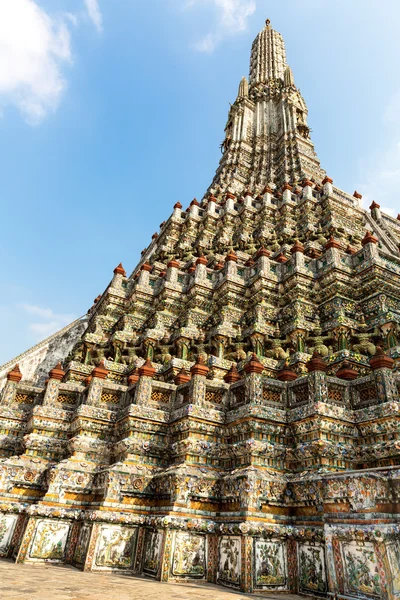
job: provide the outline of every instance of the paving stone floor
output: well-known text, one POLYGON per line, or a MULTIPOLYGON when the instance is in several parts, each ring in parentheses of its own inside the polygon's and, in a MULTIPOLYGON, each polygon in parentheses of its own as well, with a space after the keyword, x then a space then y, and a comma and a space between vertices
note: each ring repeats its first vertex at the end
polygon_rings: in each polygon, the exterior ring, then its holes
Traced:
MULTIPOLYGON (((162 583, 143 578, 112 574, 94 573, 84 573, 72 567, 48 565, 17 564, 8 560, 0 560, 0 600, 148 600, 152 599, 163 600, 231 600, 243 598, 260 598, 260 595, 241 594, 219 586, 197 583, 162 583)), ((288 594, 267 594, 271 600, 300 600, 300 596, 288 594)))

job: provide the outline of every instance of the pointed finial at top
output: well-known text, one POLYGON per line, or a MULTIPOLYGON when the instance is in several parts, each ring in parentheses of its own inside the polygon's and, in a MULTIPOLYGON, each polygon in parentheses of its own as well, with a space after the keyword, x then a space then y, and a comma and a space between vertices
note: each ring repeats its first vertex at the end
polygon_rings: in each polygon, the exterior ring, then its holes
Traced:
POLYGON ((266 20, 266 26, 270 26, 271 22, 269 18, 267 19, 266 20))

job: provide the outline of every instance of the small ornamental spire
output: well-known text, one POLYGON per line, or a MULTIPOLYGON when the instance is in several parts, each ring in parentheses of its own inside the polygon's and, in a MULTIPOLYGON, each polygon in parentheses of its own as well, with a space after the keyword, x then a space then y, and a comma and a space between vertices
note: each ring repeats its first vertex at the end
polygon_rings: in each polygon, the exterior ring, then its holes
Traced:
POLYGON ((257 259, 261 257, 268 257, 270 256, 270 252, 264 247, 262 246, 257 252, 255 256, 256 260, 257 259))
POLYGON ((239 85, 238 96, 239 99, 246 98, 248 98, 249 94, 249 87, 248 82, 246 77, 243 77, 239 85))
POLYGON ((227 383, 234 383, 240 380, 241 378, 239 373, 236 367, 237 366, 233 364, 228 372, 224 377, 224 381, 227 383))
POLYGON ((336 240, 335 240, 333 236, 331 235, 328 241, 324 246, 325 250, 332 248, 340 249, 341 248, 341 244, 336 240))
POLYGON ((144 376, 152 378, 156 372, 156 370, 153 366, 149 358, 147 358, 146 362, 140 367, 138 371, 140 377, 144 376))
POLYGON ((22 374, 19 367, 19 364, 16 364, 11 371, 8 372, 7 376, 7 380, 9 381, 16 382, 16 383, 20 382, 22 378, 22 374))
POLYGON ((102 379, 106 379, 108 372, 107 368, 105 367, 104 360, 99 363, 99 365, 92 370, 91 376, 94 378, 102 379))
POLYGON ((190 374, 182 367, 178 374, 175 376, 174 381, 176 385, 182 385, 189 382, 191 378, 190 374))
POLYGON ((264 370, 264 366, 260 361, 258 357, 254 352, 251 357, 249 362, 248 362, 244 365, 244 369, 246 374, 256 373, 257 374, 261 374, 264 370))
POLYGON ((179 269, 180 265, 179 262, 174 259, 168 262, 167 267, 168 268, 174 268, 179 269))
POLYGON ((208 263, 207 259, 203 256, 199 256, 196 261, 196 265, 200 264, 201 265, 207 265, 208 263))
POLYGON ((191 371, 192 375, 194 375, 207 376, 209 369, 205 363, 203 357, 200 355, 195 364, 191 367, 191 371))
POLYGON ((362 246, 364 246, 367 244, 371 243, 376 244, 378 243, 378 239, 374 236, 373 236, 371 232, 367 231, 364 237, 361 241, 362 246))
POLYGON ((353 196, 354 197, 359 200, 363 199, 362 198, 362 193, 361 195, 358 191, 354 191, 353 196))
POLYGON ((292 255, 293 254, 297 252, 304 254, 305 250, 303 245, 299 240, 295 240, 295 243, 291 249, 290 251, 292 255))
POLYGON ((319 371, 324 372, 327 370, 327 366, 325 362, 317 351, 314 351, 314 352, 311 359, 306 365, 308 371, 310 372, 319 371))
POLYGON ((344 380, 353 380, 357 378, 358 376, 358 372, 352 368, 350 363, 347 361, 343 361, 342 365, 340 368, 336 373, 336 377, 337 377, 344 380))
POLYGON ((393 369, 394 365, 394 360, 384 352, 381 346, 377 346, 376 351, 373 357, 369 361, 371 369, 374 370, 382 368, 393 369))
POLYGON ((176 202, 173 208, 176 209, 182 209, 182 205, 178 200, 177 204, 176 202))
POLYGON ((237 255, 236 254, 232 248, 227 255, 225 259, 225 262, 227 262, 231 261, 237 263, 238 259, 237 255))
POLYGON ((373 201, 370 206, 369 209, 371 210, 376 209, 380 209, 380 205, 378 204, 374 201, 373 201))
POLYGON ((294 78, 292 70, 289 66, 287 66, 284 73, 284 83, 285 87, 295 86, 294 80, 294 78))
POLYGON ((277 376, 277 380, 286 382, 287 381, 293 381, 297 379, 297 374, 289 365, 285 364, 282 369, 278 372, 277 376))
POLYGON ((137 368, 137 366, 129 376, 128 379, 128 387, 137 383, 139 379, 139 373, 137 368))
POLYGON ((124 277, 126 277, 126 272, 124 268, 123 267, 122 263, 118 263, 120 264, 114 269, 114 274, 117 275, 121 275, 124 277))
POLYGON ((278 256, 275 258, 276 262, 281 263, 286 263, 288 260, 281 251, 278 256))
POLYGON ((53 379, 61 381, 65 375, 65 373, 63 370, 60 362, 59 361, 55 368, 52 369, 49 373, 49 379, 53 379))
POLYGON ((153 267, 149 263, 145 262, 141 267, 141 270, 144 271, 151 272, 153 267))

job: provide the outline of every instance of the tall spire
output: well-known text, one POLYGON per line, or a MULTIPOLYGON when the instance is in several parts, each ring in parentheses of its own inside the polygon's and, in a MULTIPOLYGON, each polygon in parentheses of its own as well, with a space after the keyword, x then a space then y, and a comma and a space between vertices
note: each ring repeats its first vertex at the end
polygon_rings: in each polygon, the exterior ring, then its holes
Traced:
POLYGON ((286 67, 286 54, 284 41, 281 34, 272 29, 269 19, 267 19, 265 27, 257 36, 253 43, 251 54, 250 69, 250 84, 255 85, 261 83, 265 83, 271 80, 283 80, 286 67))
POLYGON ((307 123, 308 110, 305 102, 295 84, 293 73, 286 61, 286 52, 283 37, 271 27, 268 19, 264 27, 253 42, 251 53, 249 82, 245 77, 241 80, 237 99, 230 109, 225 130, 225 138, 221 145, 223 156, 209 191, 217 195, 229 192, 240 195, 245 189, 249 189, 254 193, 260 193, 265 186, 280 187, 285 183, 293 183, 306 179, 322 180, 325 174, 321 167, 310 137, 310 129, 307 123))

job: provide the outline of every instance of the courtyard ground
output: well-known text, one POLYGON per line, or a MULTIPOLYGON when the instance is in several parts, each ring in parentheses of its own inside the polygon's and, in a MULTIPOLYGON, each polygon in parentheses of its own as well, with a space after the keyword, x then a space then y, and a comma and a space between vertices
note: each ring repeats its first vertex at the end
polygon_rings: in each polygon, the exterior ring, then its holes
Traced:
MULTIPOLYGON (((0 600, 159 600, 233 600, 243 598, 260 598, 259 594, 241 594, 218 586, 193 582, 176 584, 156 582, 150 579, 112 574, 94 573, 95 572, 84 573, 72 567, 48 565, 17 564, 8 560, 0 560, 0 600)), ((285 594, 267 594, 271 600, 300 600, 300 596, 285 594)))

